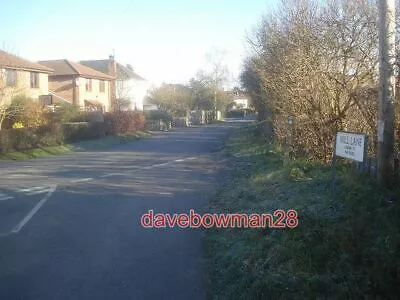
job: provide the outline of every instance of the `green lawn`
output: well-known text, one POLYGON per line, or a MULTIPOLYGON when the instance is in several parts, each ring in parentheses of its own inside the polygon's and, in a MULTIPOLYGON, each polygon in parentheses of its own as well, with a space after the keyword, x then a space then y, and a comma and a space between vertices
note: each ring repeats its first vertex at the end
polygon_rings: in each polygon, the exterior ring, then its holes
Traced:
POLYGON ((19 160, 39 158, 55 155, 65 154, 70 153, 76 151, 85 151, 98 149, 105 148, 123 143, 129 142, 140 139, 147 138, 151 137, 151 134, 144 132, 139 132, 135 133, 122 134, 115 136, 108 136, 103 138, 91 140, 83 141, 77 143, 61 145, 57 146, 49 146, 15 152, 0 153, 0 160, 19 160))
POLYGON ((224 149, 233 156, 229 163, 233 169, 207 209, 212 213, 271 213, 277 209, 295 209, 298 213, 299 225, 293 229, 247 229, 243 228, 229 229, 210 229, 206 231, 205 248, 208 277, 209 297, 215 299, 365 299, 397 299, 400 279, 400 204, 385 201, 387 195, 383 194, 372 180, 360 176, 343 166, 339 168, 335 198, 331 193, 331 166, 302 162, 285 162, 282 155, 256 137, 254 127, 236 131, 224 149))

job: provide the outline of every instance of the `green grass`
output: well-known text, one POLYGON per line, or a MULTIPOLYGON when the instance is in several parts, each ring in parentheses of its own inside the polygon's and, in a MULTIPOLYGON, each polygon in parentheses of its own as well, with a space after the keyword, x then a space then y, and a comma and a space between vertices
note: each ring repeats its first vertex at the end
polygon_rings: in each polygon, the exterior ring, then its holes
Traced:
POLYGON ((41 158, 50 156, 66 154, 77 151, 86 151, 100 149, 109 147, 123 143, 131 142, 132 141, 151 137, 151 134, 144 132, 139 132, 133 133, 122 134, 115 136, 108 136, 103 138, 83 141, 77 143, 60 145, 58 146, 48 146, 22 151, 11 152, 5 153, 0 153, 0 160, 20 160, 41 158))
POLYGON ((331 166, 301 161, 285 161, 282 155, 256 137, 254 129, 238 130, 228 142, 225 150, 233 155, 231 176, 210 203, 209 210, 213 213, 271 213, 277 209, 296 209, 299 217, 299 225, 293 229, 220 229, 214 228, 206 231, 205 248, 209 282, 209 297, 215 299, 392 299, 397 299, 400 275, 400 205, 396 202, 391 203, 384 201, 386 196, 371 179, 357 175, 345 167, 339 168, 336 194, 333 198, 330 187, 331 179, 331 166))

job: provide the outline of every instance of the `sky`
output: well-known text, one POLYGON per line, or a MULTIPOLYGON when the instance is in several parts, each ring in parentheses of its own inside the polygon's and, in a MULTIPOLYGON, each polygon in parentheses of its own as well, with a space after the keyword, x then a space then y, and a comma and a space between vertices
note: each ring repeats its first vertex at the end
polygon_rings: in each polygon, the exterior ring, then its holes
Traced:
POLYGON ((216 49, 224 53, 224 61, 234 79, 239 75, 242 62, 246 54, 246 35, 251 32, 261 19, 262 15, 277 5, 277 0, 170 0, 166 1, 158 0, 116 0, 112 1, 72 0, 59 1, 53 0, 15 0, 11 1, 1 1, 0 8, 2 12, 0 31, 0 48, 32 61, 58 59, 69 59, 73 61, 97 59, 107 59, 113 52, 117 61, 123 64, 131 64, 137 73, 155 85, 163 83, 186 83, 196 74, 197 70, 206 68, 207 64, 206 54, 216 49))

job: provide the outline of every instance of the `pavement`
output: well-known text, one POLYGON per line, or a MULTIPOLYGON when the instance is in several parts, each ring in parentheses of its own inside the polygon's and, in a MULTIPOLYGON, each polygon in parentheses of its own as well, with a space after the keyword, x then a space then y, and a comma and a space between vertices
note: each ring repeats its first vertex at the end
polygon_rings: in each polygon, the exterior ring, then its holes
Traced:
POLYGON ((133 142, 106 149, 25 161, 0 161, 0 299, 10 300, 19 299, 206 299, 206 290, 202 256, 203 229, 165 228, 161 229, 143 228, 140 223, 141 216, 151 208, 156 213, 189 213, 190 208, 200 213, 206 203, 215 192, 218 181, 218 173, 223 164, 220 149, 231 130, 242 125, 234 120, 221 125, 212 125, 175 129, 171 132, 158 134, 151 139, 133 142))

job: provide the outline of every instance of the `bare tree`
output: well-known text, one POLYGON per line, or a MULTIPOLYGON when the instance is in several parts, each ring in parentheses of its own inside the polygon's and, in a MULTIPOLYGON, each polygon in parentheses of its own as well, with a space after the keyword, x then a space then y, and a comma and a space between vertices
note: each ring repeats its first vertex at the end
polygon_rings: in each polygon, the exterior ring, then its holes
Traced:
MULTIPOLYGON (((366 0, 352 1, 334 0, 323 3, 316 1, 306 0, 302 1, 282 1, 281 10, 264 17, 255 34, 249 41, 254 55, 246 62, 242 77, 243 86, 252 92, 260 116, 266 119, 265 110, 267 108, 273 123, 275 135, 278 141, 284 142, 289 133, 288 118, 295 118, 295 125, 293 150, 300 155, 306 154, 309 158, 326 159, 330 157, 333 135, 336 130, 341 129, 366 132, 375 137, 375 109, 371 111, 372 106, 363 96, 363 91, 376 87, 377 44, 376 7, 374 2, 366 0)), ((368 101, 375 101, 370 96, 368 101)))
POLYGON ((132 88, 130 86, 126 84, 124 80, 117 80, 116 85, 117 90, 117 94, 116 105, 118 110, 128 110, 130 109, 132 104, 132 100, 130 97, 131 92, 132 88))
POLYGON ((151 101, 153 104, 157 104, 161 106, 170 112, 174 116, 178 117, 182 117, 186 116, 187 110, 191 108, 193 104, 193 94, 190 88, 186 86, 179 84, 163 84, 161 87, 153 89, 153 90, 150 94, 151 101))
POLYGON ((207 60, 211 67, 210 72, 206 75, 209 79, 209 82, 213 85, 214 99, 214 109, 216 115, 217 109, 223 105, 218 105, 218 98, 219 100, 218 93, 223 89, 223 85, 228 82, 229 74, 228 67, 224 62, 224 58, 227 52, 214 48, 211 51, 206 54, 207 60))

